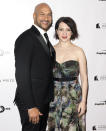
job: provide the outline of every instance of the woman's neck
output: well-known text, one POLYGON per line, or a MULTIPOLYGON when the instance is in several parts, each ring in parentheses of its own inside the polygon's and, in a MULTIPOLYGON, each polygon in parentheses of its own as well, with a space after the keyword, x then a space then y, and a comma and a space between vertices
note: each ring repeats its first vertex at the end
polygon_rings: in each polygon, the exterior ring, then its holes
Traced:
POLYGON ((67 48, 71 45, 72 45, 71 41, 66 42, 60 41, 58 42, 58 46, 63 48, 67 48))

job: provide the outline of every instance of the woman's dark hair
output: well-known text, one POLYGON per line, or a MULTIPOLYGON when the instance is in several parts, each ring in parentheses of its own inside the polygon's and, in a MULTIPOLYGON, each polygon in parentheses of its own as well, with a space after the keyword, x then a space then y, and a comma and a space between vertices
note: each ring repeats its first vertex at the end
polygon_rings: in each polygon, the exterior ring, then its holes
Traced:
POLYGON ((75 22, 72 18, 68 17, 60 17, 57 21, 55 25, 55 38, 58 39, 59 39, 56 29, 57 31, 59 27, 59 25, 62 21, 63 22, 69 26, 72 32, 71 40, 75 40, 73 39, 78 38, 78 34, 77 27, 75 22))

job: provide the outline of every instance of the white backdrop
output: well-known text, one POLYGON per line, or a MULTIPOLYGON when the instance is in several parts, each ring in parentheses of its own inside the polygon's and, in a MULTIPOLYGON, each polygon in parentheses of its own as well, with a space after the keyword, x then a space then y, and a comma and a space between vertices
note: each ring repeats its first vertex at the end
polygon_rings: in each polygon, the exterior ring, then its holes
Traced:
POLYGON ((106 0, 60 0, 56 1, 52 0, 12 0, 6 1, 8 0, 4 0, 0 2, 0 131, 21 131, 20 118, 16 106, 14 106, 13 101, 15 93, 16 85, 14 71, 15 73, 14 62, 14 44, 15 40, 18 36, 21 33, 25 30, 31 27, 33 23, 33 12, 35 5, 41 2, 45 2, 49 4, 53 11, 53 25, 49 32, 50 39, 54 46, 57 41, 53 38, 54 32, 54 25, 57 19, 62 16, 69 16, 73 18, 77 23, 78 29, 80 35, 79 39, 72 42, 83 48, 85 52, 87 58, 88 64, 89 86, 88 104, 87 117, 87 131, 106 131, 106 116, 105 118, 106 110, 106 68, 106 12, 106 0))

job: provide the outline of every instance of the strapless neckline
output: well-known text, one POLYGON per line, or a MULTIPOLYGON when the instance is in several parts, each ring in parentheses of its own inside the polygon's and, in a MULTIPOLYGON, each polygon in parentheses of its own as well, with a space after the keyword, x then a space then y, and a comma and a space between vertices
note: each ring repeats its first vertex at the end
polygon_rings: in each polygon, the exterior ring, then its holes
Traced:
POLYGON ((62 65, 69 62, 75 62, 79 64, 80 63, 76 60, 68 60, 66 61, 65 61, 61 63, 60 64, 57 60, 56 62, 57 64, 62 65))

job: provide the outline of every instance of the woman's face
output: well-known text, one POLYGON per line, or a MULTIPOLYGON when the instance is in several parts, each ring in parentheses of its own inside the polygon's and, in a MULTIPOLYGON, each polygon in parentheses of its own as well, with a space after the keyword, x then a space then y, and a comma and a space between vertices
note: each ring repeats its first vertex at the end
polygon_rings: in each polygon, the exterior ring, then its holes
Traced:
POLYGON ((72 32, 69 26, 63 22, 62 21, 59 25, 58 29, 57 30, 57 34, 59 38, 59 40, 63 42, 67 42, 71 40, 70 39, 72 34, 72 32))

